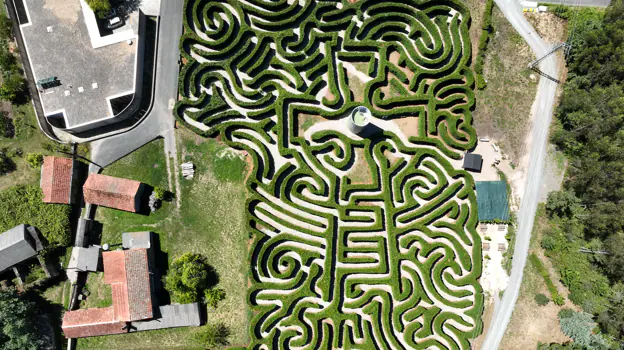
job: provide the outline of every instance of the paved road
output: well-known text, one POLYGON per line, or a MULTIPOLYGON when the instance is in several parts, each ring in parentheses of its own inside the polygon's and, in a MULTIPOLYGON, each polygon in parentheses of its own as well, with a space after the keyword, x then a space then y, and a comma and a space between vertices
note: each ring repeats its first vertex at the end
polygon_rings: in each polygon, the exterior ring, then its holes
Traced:
MULTIPOLYGON (((530 238, 540 193, 548 135, 549 126, 551 122, 557 84, 547 78, 541 77, 533 111, 535 115, 531 133, 532 137, 532 144, 527 175, 527 180, 518 215, 518 223, 512 269, 508 285, 500 303, 495 311, 482 348, 484 350, 493 350, 498 348, 508 325, 518 297, 529 247, 530 238)), ((549 51, 552 46, 544 42, 522 15, 522 8, 516 0, 495 0, 497 5, 502 11, 508 20, 529 45, 538 58, 549 51)), ((556 56, 552 55, 540 62, 540 69, 545 73, 554 77, 559 77, 556 56)))
MULTIPOLYGON (((165 137, 165 153, 177 154, 174 133, 174 120, 170 106, 170 101, 175 101, 177 94, 177 84, 179 69, 179 43, 183 25, 183 6, 184 0, 166 0, 161 2, 160 13, 160 23, 154 101, 151 111, 138 126, 127 132, 96 141, 91 143, 92 161, 102 167, 109 165, 159 136, 165 137)), ((91 171, 97 170, 97 167, 91 167, 91 171)))
POLYGON ((573 6, 596 7, 606 7, 610 4, 611 0, 545 0, 547 1, 540 0, 539 3, 554 4, 562 4, 570 6, 575 5, 573 6))

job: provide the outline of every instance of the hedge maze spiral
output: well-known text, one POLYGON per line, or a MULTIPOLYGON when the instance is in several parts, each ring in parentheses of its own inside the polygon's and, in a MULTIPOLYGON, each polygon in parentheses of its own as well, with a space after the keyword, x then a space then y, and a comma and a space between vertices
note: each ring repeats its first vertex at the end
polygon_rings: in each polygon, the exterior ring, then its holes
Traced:
POLYGON ((478 282, 481 272, 481 245, 476 231, 477 219, 473 180, 465 171, 453 169, 447 158, 460 158, 460 152, 475 146, 475 132, 471 126, 474 78, 470 70, 469 11, 457 0, 427 1, 368 1, 254 0, 186 0, 185 30, 180 46, 185 63, 180 74, 180 100, 174 111, 181 122, 204 136, 220 135, 223 141, 250 154, 255 165, 248 180, 249 231, 254 234, 250 254, 250 304, 254 314, 250 328, 251 348, 296 348, 469 349, 469 339, 481 333, 482 290, 478 282), (363 139, 344 128, 344 118, 360 104, 370 108, 379 132, 363 139), (365 77, 361 97, 352 91, 356 64, 365 77), (395 121, 407 118, 416 120, 410 133, 396 127, 395 121), (314 116, 323 121, 303 131, 303 116, 314 116), (370 181, 356 182, 350 175, 366 168, 370 181), (401 92, 392 96, 384 89, 390 85, 401 92))

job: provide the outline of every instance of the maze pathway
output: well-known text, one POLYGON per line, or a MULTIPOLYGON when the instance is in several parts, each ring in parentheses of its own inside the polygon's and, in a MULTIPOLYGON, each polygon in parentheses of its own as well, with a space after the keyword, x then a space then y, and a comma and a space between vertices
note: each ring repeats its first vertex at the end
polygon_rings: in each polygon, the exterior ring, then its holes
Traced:
POLYGON ((478 281, 481 274, 481 244, 476 233, 477 216, 473 181, 469 174, 452 167, 448 159, 457 159, 475 144, 471 110, 474 105, 474 77, 468 65, 470 59, 469 12, 459 0, 420 2, 408 0, 388 2, 379 1, 243 0, 188 0, 185 9, 185 31, 180 45, 184 61, 179 84, 181 99, 174 109, 178 120, 205 137, 218 135, 230 146, 248 151, 255 164, 248 181, 248 227, 254 238, 249 254, 250 272, 249 302, 254 315, 250 326, 251 348, 308 349, 469 349, 469 340, 481 332, 483 297, 478 281), (364 137, 350 132, 345 123, 351 112, 361 105, 372 111, 372 124, 364 137), (317 121, 308 127, 306 120, 317 121), (412 123, 397 123, 409 119, 412 123))

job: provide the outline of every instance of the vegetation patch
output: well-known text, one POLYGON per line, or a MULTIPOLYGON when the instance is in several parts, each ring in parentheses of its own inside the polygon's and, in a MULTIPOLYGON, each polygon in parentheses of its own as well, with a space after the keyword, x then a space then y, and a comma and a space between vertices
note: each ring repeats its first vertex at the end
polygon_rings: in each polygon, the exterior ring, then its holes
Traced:
POLYGON ((477 280, 481 274, 481 243, 476 232, 477 218, 473 179, 462 170, 453 169, 448 158, 458 159, 477 142, 472 120, 474 76, 468 65, 470 60, 469 13, 461 2, 395 2, 361 1, 355 3, 322 1, 255 3, 228 1, 186 0, 184 31, 180 46, 184 62, 178 84, 181 99, 173 109, 180 122, 203 136, 217 136, 227 145, 248 152, 254 165, 247 180, 247 231, 250 237, 248 302, 253 312, 249 333, 251 348, 271 347, 296 348, 469 348, 469 339, 481 332, 482 292, 477 280), (390 123, 408 116, 418 116, 417 131, 407 136, 382 128, 369 137, 356 137, 346 129, 344 117, 361 104, 373 112, 373 123, 390 123), (344 63, 369 62, 361 101, 354 97, 344 63), (324 125, 309 135, 300 135, 297 115, 322 116, 324 125), (361 184, 350 181, 358 152, 369 166, 371 182, 361 184), (389 58, 393 52, 400 53, 395 64, 389 58))

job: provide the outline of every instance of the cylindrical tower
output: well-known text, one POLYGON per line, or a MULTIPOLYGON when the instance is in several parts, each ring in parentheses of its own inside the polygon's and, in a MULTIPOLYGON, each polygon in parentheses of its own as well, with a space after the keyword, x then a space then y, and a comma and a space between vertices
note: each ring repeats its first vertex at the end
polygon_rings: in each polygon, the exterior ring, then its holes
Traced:
POLYGON ((348 119, 347 117, 347 125, 349 130, 354 133, 361 136, 361 135, 365 134, 367 127, 370 123, 372 117, 371 113, 369 109, 363 106, 355 107, 348 119))

